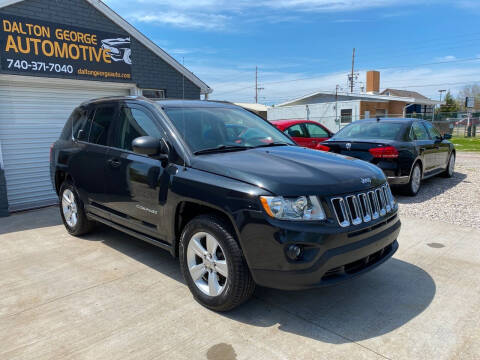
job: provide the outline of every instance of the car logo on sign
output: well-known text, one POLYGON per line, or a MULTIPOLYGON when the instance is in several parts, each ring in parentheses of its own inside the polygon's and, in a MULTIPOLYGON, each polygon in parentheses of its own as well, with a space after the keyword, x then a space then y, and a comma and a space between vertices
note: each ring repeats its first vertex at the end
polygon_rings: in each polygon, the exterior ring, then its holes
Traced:
POLYGON ((371 178, 366 177, 364 178, 360 178, 361 183, 364 184, 371 184, 372 181, 371 178))
POLYGON ((346 143, 346 148, 347 150, 351 150, 351 143, 346 143))

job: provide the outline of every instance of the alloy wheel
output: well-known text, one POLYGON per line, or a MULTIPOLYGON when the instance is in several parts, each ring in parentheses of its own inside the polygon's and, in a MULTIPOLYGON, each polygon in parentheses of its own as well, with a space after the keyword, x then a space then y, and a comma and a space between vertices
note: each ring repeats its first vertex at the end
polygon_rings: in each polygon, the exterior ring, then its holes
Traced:
POLYGON ((225 288, 228 280, 228 268, 225 254, 217 239, 212 235, 205 232, 198 232, 193 235, 188 243, 187 252, 187 265, 191 276, 196 286, 205 294, 209 296, 217 296, 221 294, 225 288))
POLYGON ((448 173, 451 177, 452 176, 454 172, 455 160, 455 155, 452 154, 450 157, 449 163, 448 166, 448 173))
POLYGON ((66 222, 71 228, 75 227, 78 221, 78 210, 74 195, 70 189, 66 189, 63 193, 62 198, 62 209, 64 217, 66 222))
POLYGON ((421 171, 419 166, 417 164, 414 168, 412 175, 412 189, 414 193, 417 193, 420 187, 421 179, 421 171))

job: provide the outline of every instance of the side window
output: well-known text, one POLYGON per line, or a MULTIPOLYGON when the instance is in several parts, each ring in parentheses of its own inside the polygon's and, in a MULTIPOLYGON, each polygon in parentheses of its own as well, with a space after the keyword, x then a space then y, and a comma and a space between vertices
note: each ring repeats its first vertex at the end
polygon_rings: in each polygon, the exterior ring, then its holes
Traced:
POLYGON ((119 148, 132 151, 132 142, 135 138, 143 136, 150 136, 158 138, 163 137, 161 129, 157 125, 153 117, 150 116, 146 111, 135 108, 125 107, 121 107, 120 112, 118 126, 115 133, 113 146, 119 148))
POLYGON ((86 110, 81 110, 83 111, 79 112, 79 116, 75 119, 74 118, 72 129, 72 135, 74 139, 82 141, 88 141, 89 130, 88 125, 89 125, 88 120, 88 114, 86 110))
POLYGON ((96 109, 94 116, 91 123, 89 138, 89 142, 96 144, 103 145, 107 145, 108 134, 110 126, 113 124, 115 113, 115 106, 103 106, 96 109))
POLYGON ((294 137, 300 137, 307 138, 308 136, 306 133, 302 124, 296 124, 286 129, 285 133, 286 132, 289 136, 294 137))
POLYGON ((321 127, 317 125, 309 123, 306 123, 305 125, 310 136, 310 137, 317 138, 324 138, 329 136, 326 130, 325 130, 321 127))
POLYGON ((413 133, 415 136, 416 140, 430 140, 429 136, 425 128, 421 123, 416 122, 412 124, 413 133))
POLYGON ((431 123, 425 122, 423 123, 427 129, 429 133, 431 138, 434 139, 435 139, 436 136, 441 137, 440 133, 431 123))

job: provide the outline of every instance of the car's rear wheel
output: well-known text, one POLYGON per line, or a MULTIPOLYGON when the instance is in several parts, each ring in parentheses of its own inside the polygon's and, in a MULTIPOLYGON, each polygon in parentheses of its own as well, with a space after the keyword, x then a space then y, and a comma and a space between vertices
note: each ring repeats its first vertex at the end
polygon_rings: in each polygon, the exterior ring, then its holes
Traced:
POLYGON ((88 233, 93 227, 94 223, 88 219, 85 213, 83 204, 81 201, 73 184, 67 181, 65 181, 61 186, 59 191, 60 207, 60 213, 65 227, 69 233, 76 236, 88 233))
POLYGON ((445 177, 450 178, 452 177, 454 173, 455 163, 455 153, 452 152, 449 159, 447 167, 445 171, 442 175, 445 177))
POLYGON ((191 220, 184 228, 180 241, 180 260, 182 272, 186 282, 195 299, 201 304, 215 311, 228 311, 246 301, 253 293, 255 286, 242 252, 229 227, 222 219, 209 215, 202 215, 191 220))
POLYGON ((405 193, 410 196, 416 196, 420 190, 422 177, 422 170, 420 165, 421 164, 417 162, 413 167, 409 182, 404 188, 405 193))

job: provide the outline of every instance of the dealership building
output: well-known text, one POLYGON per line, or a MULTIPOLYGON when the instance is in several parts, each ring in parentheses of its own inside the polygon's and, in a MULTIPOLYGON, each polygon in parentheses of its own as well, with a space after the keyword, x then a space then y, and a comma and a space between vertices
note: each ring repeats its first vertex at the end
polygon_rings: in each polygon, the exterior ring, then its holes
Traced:
POLYGON ((172 98, 199 99, 212 91, 208 86, 102 2, 98 0, 0 0, 0 216, 10 212, 54 204, 57 200, 49 177, 49 147, 58 137, 69 115, 75 107, 85 100, 106 96, 129 95, 141 95, 152 98, 172 98))

